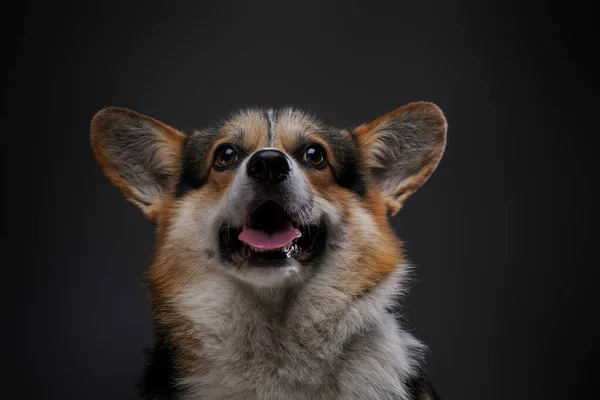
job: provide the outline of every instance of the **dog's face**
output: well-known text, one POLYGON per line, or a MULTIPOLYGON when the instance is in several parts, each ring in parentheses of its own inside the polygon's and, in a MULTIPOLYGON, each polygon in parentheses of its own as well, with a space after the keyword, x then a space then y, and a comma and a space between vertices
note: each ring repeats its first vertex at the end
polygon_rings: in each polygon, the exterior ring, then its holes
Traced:
POLYGON ((432 103, 412 103, 353 130, 341 130, 325 126, 306 114, 292 109, 274 110, 247 110, 239 112, 217 127, 184 134, 153 119, 124 109, 110 108, 100 111, 91 122, 92 144, 100 166, 113 183, 156 224, 158 229, 154 267, 161 272, 154 275, 157 280, 183 283, 201 268, 211 268, 254 286, 268 287, 299 284, 311 278, 317 271, 341 265, 346 271, 345 289, 358 293, 376 284, 402 261, 400 247, 387 218, 396 213, 405 199, 422 185, 437 166, 445 146, 446 122, 440 110, 432 103))

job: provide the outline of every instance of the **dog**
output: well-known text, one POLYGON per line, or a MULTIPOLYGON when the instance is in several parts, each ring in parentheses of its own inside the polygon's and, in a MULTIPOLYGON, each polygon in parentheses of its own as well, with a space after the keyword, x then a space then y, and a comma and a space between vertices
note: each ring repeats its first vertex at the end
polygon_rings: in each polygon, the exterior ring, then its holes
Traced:
POLYGON ((447 122, 440 108, 429 102, 409 103, 366 124, 347 129, 331 128, 309 114, 293 108, 240 110, 213 127, 184 133, 154 119, 127 109, 111 107, 100 110, 91 121, 91 143, 98 165, 111 182, 156 225, 155 246, 147 277, 156 341, 139 388, 143 399, 438 399, 424 369, 425 346, 403 328, 392 310, 406 288, 410 267, 389 220, 436 169, 446 146, 447 122))

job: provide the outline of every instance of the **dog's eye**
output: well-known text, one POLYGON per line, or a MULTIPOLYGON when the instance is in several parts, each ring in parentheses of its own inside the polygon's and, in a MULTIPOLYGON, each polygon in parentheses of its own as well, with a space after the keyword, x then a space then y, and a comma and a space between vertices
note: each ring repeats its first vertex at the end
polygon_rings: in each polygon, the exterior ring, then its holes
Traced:
POLYGON ((221 170, 226 168, 230 166, 238 159, 238 155, 236 149, 230 145, 222 145, 216 152, 215 162, 214 164, 215 168, 221 170))
POLYGON ((321 168, 325 167, 326 163, 325 154, 324 149, 320 145, 316 144, 312 144, 306 148, 305 152, 303 157, 305 162, 312 166, 317 168, 321 168))

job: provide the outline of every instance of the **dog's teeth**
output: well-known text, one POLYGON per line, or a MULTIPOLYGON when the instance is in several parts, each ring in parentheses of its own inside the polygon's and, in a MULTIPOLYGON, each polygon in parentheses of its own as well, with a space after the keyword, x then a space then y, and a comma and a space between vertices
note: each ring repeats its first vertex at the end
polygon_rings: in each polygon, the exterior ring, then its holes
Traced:
POLYGON ((268 250, 256 248, 248 245, 247 248, 253 252, 261 253, 268 252, 273 252, 275 251, 287 253, 296 249, 296 244, 294 243, 290 243, 290 244, 282 248, 281 248, 274 250, 268 250))

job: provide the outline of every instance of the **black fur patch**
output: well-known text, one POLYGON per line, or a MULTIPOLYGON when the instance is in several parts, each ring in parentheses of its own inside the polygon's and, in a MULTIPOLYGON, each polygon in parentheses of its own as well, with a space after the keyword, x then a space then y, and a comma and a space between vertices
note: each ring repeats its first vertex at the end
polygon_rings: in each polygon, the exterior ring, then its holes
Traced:
POLYGON ((191 190, 201 188, 207 181, 210 170, 206 169, 206 163, 208 158, 213 156, 209 152, 212 144, 218 135, 216 131, 208 130, 206 131, 195 131, 189 134, 185 144, 182 161, 180 178, 175 190, 175 198, 181 198, 191 190))
MULTIPOLYGON (((186 141, 182 158, 181 174, 175 190, 175 197, 180 198, 186 195, 190 190, 199 189, 206 183, 210 170, 206 168, 207 157, 213 157, 209 152, 211 145, 219 136, 218 131, 209 129, 204 131, 195 131, 189 134, 186 141)), ((353 140, 345 136, 335 129, 320 131, 318 135, 328 142, 338 161, 339 167, 332 170, 335 180, 337 184, 352 191, 362 197, 366 195, 366 185, 360 169, 360 160, 358 150, 353 140)), ((274 119, 278 112, 273 111, 274 119)), ((265 117, 268 121, 267 111, 265 117)))
POLYGON ((154 348, 148 351, 149 360, 142 377, 138 385, 138 391, 141 398, 147 400, 170 400, 176 398, 180 391, 176 384, 175 378, 176 374, 175 366, 176 358, 174 347, 167 342, 164 338, 157 338, 154 348))
POLYGON ((363 175, 360 170, 360 159, 358 151, 354 142, 350 137, 347 137, 337 130, 333 129, 319 132, 319 136, 326 140, 338 161, 340 167, 332 170, 335 180, 337 184, 354 192, 363 198, 366 193, 366 186, 363 175))
POLYGON ((423 367, 420 367, 418 376, 417 376, 406 382, 406 385, 411 395, 412 399, 417 400, 427 399, 436 400, 440 400, 442 399, 438 396, 433 387, 426 372, 423 367))

